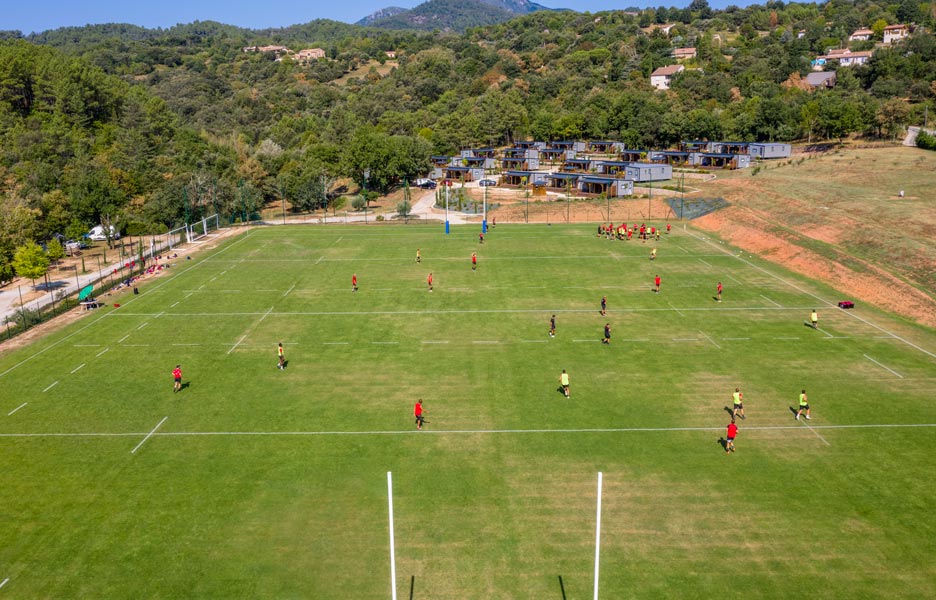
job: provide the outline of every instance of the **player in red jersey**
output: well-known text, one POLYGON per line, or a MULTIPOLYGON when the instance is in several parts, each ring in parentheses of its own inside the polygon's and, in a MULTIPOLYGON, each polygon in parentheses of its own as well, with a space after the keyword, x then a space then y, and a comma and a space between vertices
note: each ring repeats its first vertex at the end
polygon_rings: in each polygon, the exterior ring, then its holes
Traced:
POLYGON ((428 275, 427 279, 428 291, 431 292, 433 291, 433 276, 431 272, 428 275))
POLYGON ((737 434, 738 429, 735 423, 735 419, 733 417, 731 421, 728 425, 726 432, 726 445, 725 443, 726 454, 735 451, 734 441, 737 434))
POLYGON ((722 295, 723 287, 722 282, 719 281, 717 284, 717 301, 720 302, 722 301, 722 295))
POLYGON ((418 430, 421 430, 424 422, 424 412, 422 403, 422 399, 419 399, 414 406, 414 410, 415 422, 418 430))
POLYGON ((475 271, 477 267, 477 257, 476 253, 472 252, 471 258, 472 270, 475 271))
POLYGON ((182 381, 182 377, 181 366, 177 364, 175 368, 172 373, 174 380, 173 392, 177 392, 181 390, 182 381))
POLYGON ((356 274, 352 274, 352 292, 356 292, 358 290, 357 279, 356 274))
POLYGON ((655 287, 654 291, 657 293, 661 292, 660 291, 661 283, 661 278, 658 274, 655 276, 654 283, 655 287))

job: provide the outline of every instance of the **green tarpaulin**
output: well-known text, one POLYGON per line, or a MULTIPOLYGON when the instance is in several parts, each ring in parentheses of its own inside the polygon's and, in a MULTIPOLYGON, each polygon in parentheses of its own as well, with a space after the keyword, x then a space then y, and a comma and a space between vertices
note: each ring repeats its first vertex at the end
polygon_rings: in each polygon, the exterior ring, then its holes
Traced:
POLYGON ((79 295, 79 299, 78 297, 79 302, 84 301, 87 297, 91 296, 93 289, 93 285, 88 285, 80 290, 79 295))

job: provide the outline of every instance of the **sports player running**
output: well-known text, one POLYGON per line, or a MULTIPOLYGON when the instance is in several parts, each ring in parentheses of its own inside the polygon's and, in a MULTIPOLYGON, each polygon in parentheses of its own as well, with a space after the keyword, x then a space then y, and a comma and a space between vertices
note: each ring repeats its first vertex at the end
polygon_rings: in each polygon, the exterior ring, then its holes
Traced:
POLYGON ((799 420, 800 416, 805 412, 805 417, 807 420, 811 419, 810 414, 810 409, 807 396, 805 388, 804 390, 803 388, 799 396, 799 409, 795 417, 796 420, 799 420))
POLYGON ((563 369, 560 378, 560 383, 564 394, 566 398, 570 398, 569 377, 565 369, 563 369))
POLYGON ((172 372, 174 380, 174 384, 173 389, 174 393, 181 390, 182 374, 181 369, 181 365, 177 364, 175 368, 172 372))
POLYGON ((736 387, 736 391, 732 394, 733 408, 733 419, 739 415, 743 421, 745 418, 743 404, 743 395, 740 391, 740 387, 736 387))
POLYGON ((279 341, 277 350, 278 354, 278 367, 281 371, 285 369, 285 361, 283 343, 279 341))
POLYGON ((550 319, 549 337, 555 337, 556 329, 556 315, 552 315, 550 319))
POLYGON ((422 399, 419 399, 414 406, 414 410, 415 422, 418 430, 421 430, 424 422, 424 411, 422 402, 422 399))
POLYGON ((732 418, 730 423, 728 424, 726 432, 726 445, 725 443, 726 454, 735 451, 734 441, 737 434, 738 429, 735 422, 735 418, 732 418))

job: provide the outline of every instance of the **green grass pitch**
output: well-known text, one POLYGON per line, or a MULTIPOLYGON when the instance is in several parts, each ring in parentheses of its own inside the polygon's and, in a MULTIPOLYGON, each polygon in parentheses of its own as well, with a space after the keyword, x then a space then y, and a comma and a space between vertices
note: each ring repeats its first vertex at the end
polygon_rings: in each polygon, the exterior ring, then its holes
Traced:
POLYGON ((840 294, 683 228, 650 243, 596 239, 594 226, 501 225, 478 244, 476 227, 382 226, 275 227, 252 230, 176 265, 129 296, 28 347, 0 356, 0 598, 389 598, 391 590, 386 472, 393 472, 397 586, 401 598, 444 599, 590 598, 593 587, 597 472, 604 476, 599 594, 604 598, 788 598, 808 594, 820 598, 936 597, 936 401, 936 332, 860 305, 850 313, 833 307, 840 294), (735 385, 744 392, 746 414, 731 456, 720 446, 735 385), (808 390, 813 420, 796 423, 791 412, 801 388, 808 390), (411 413, 418 397, 425 401, 428 424, 417 433, 411 413), (186 388, 174 395, 170 370, 181 362, 186 388), (562 368, 571 376, 571 400, 557 390, 562 368), (277 370, 276 344, 283 341, 289 368, 277 370), (803 326, 812 308, 820 310, 820 330, 803 326), (613 329, 611 345, 599 343, 606 321, 613 329), (551 314, 557 315, 557 337, 546 335, 551 314), (713 300, 719 279, 725 287, 723 303, 713 300), (651 292, 655 274, 662 275, 662 293, 651 292), (598 314, 601 296, 608 296, 608 316, 598 314), (428 272, 434 273, 435 292, 427 292, 428 272), (478 270, 471 271, 470 253, 478 252, 478 270))

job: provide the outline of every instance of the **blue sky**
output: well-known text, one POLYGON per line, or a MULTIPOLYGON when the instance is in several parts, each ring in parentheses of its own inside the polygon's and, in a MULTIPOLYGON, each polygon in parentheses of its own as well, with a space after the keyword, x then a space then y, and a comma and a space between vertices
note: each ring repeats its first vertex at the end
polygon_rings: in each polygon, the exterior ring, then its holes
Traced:
MULTIPOLYGON (((327 2, 312 0, 278 0, 271 2, 216 0, 46 0, 37 5, 19 0, 7 2, 0 12, 0 30, 19 30, 25 33, 38 32, 59 27, 118 22, 153 27, 168 27, 180 23, 189 23, 196 20, 210 20, 250 28, 285 26, 323 18, 352 23, 383 7, 396 6, 410 9, 424 0, 352 0, 327 2)), ((593 12, 645 5, 686 6, 691 0, 652 1, 588 0, 538 0, 539 4, 552 8, 568 8, 582 12, 593 12)), ((752 1, 709 0, 712 7, 730 4, 745 5, 752 1)))

